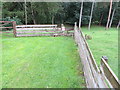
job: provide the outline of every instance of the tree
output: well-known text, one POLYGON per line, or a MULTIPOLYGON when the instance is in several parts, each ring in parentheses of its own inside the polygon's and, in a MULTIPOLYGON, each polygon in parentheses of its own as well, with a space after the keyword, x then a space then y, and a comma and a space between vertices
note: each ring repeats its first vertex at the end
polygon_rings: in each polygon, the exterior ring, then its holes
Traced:
POLYGON ((119 28, 120 24, 120 19, 117 26, 117 30, 119 28))
POLYGON ((112 16, 110 22, 109 28, 111 28, 111 27, 113 20, 114 15, 117 7, 118 7, 118 3, 119 2, 115 3, 115 5, 114 9, 112 13, 112 16))
POLYGON ((0 15, 0 20, 2 17, 2 5, 3 5, 1 1, 0 4, 0 12, 1 10, 0 15))
POLYGON ((82 0, 81 5, 80 15, 79 22, 79 28, 81 28, 81 21, 83 8, 83 0, 82 0))
POLYGON ((93 1, 92 5, 90 18, 88 29, 89 31, 90 29, 91 23, 93 11, 94 6, 94 2, 93 1))
POLYGON ((110 19, 111 12, 112 6, 112 0, 110 0, 110 6, 108 18, 106 26, 106 29, 108 29, 108 27, 110 19))
POLYGON ((27 26, 27 12, 26 8, 27 10, 26 4, 27 6, 26 0, 24 1, 25 5, 24 3, 25 11, 25 23, 27 26))
POLYGON ((110 21, 109 28, 111 28, 112 23, 114 15, 116 9, 114 7, 113 13, 112 11, 112 16, 110 21))
MULTIPOLYGON (((26 2, 27 24, 46 24, 55 23, 59 24, 64 23, 73 25, 75 21, 76 22, 80 22, 80 20, 82 21, 81 25, 79 26, 85 25, 89 25, 90 18, 91 8, 91 2, 84 2, 84 6, 83 11, 82 9, 81 11, 82 3, 80 2, 60 2, 62 3, 58 2, 26 2), (81 20, 80 18, 80 12, 82 11, 81 17, 81 20), (28 18, 29 17, 31 18, 28 18)), ((2 13, 2 17, 4 18, 8 17, 12 18, 16 16, 20 19, 23 24, 26 24, 25 13, 25 2, 4 2, 3 4, 2 13)), ((106 22, 108 17, 109 6, 109 2, 96 2, 94 5, 94 10, 92 14, 92 19, 91 24, 95 24, 96 25, 100 24, 101 25, 106 26, 106 22)), ((113 26, 117 26, 118 25, 118 21, 120 17, 120 4, 119 2, 118 7, 115 11, 114 17, 112 23, 113 26)), ((113 9, 115 4, 113 2, 113 9)), ((113 12, 113 10, 111 11, 113 12)))
POLYGON ((34 6, 32 2, 30 2, 31 10, 33 22, 35 25, 36 23, 34 12, 34 7, 33 9, 34 6))

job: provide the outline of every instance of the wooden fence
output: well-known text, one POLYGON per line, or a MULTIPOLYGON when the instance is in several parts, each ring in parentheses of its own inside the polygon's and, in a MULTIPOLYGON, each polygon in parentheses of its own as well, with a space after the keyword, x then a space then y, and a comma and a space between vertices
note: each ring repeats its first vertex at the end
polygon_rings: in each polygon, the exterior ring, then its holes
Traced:
POLYGON ((101 58, 101 62, 100 69, 102 75, 104 79, 105 80, 106 80, 110 88, 118 88, 119 87, 120 89, 120 81, 117 76, 116 76, 112 70, 109 66, 108 63, 103 59, 105 58, 101 58))
POLYGON ((102 58, 101 64, 101 68, 103 69, 99 69, 94 58, 90 49, 86 41, 86 40, 83 35, 82 31, 79 29, 78 28, 75 22, 74 33, 74 35, 75 41, 78 46, 79 50, 79 54, 82 62, 83 64, 83 68, 86 84, 88 89, 89 88, 106 88, 110 87, 113 88, 118 88, 120 85, 119 81, 116 77, 114 73, 114 76, 112 71, 104 61, 102 58), (109 76, 106 75, 109 74, 109 76), (106 71, 107 69, 107 73, 106 71))
POLYGON ((6 28, 11 28, 15 29, 16 23, 15 21, 0 21, 0 28, 3 28, 1 29, 6 28), (3 26, 11 23, 13 25, 10 27, 5 27, 3 26))
MULTIPOLYGON (((16 21, 0 21, 0 30, 2 33, 15 33, 16 23, 16 21), (9 28, 13 29, 13 32, 9 31, 5 32, 7 31, 4 32, 1 30, 5 29, 9 29, 9 28), (13 26, 7 27, 4 26, 8 24, 11 24, 13 26)), ((14 35, 15 35, 16 34, 14 34, 14 35)))
MULTIPOLYGON (((13 33, 15 37, 19 37, 32 36, 55 36, 53 37, 58 36, 72 36, 73 34, 74 33, 69 31, 75 30, 73 28, 69 29, 65 29, 64 25, 62 23, 62 27, 60 28, 57 27, 57 25, 16 25, 16 22, 14 21, 0 21, 1 25, 0 23, 0 27, 1 29, 6 28, 13 28, 13 33), (12 23, 12 26, 10 27, 5 27, 3 26, 10 23, 12 23)), ((4 33, 6 33, 5 31, 4 33)))
POLYGON ((67 34, 69 33, 65 33, 64 34, 65 30, 64 31, 60 28, 57 28, 57 25, 17 25, 14 31, 14 35, 17 37, 30 36, 69 36, 73 34, 71 33, 67 34))

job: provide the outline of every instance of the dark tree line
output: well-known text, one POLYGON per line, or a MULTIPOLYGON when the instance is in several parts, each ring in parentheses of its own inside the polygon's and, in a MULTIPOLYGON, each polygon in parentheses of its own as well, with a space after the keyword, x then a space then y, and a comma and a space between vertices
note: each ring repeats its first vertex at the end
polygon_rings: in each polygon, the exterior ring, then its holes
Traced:
MULTIPOLYGON (((63 3, 53 2, 26 2, 26 5, 25 2, 5 2, 4 4, 3 2, 2 13, 2 19, 5 20, 16 20, 18 24, 25 24, 26 21, 25 16, 25 12, 27 16, 27 24, 52 24, 56 23, 59 24, 63 23, 70 24, 74 24, 75 21, 79 22, 80 13, 81 3, 82 2, 69 2, 63 3), (25 5, 26 7, 26 13, 25 10, 25 5)), ((110 6, 110 2, 95 2, 94 5, 92 15, 91 24, 99 25, 103 25, 105 26, 107 22, 108 15, 110 6)), ((80 24, 84 25, 88 25, 89 23, 91 12, 91 10, 93 2, 84 2, 83 5, 82 20, 81 18, 82 23, 80 24)), ((114 13, 112 17, 111 16, 112 22, 112 26, 117 26, 120 19, 120 2, 113 2, 112 7, 112 8, 111 12, 114 13)))

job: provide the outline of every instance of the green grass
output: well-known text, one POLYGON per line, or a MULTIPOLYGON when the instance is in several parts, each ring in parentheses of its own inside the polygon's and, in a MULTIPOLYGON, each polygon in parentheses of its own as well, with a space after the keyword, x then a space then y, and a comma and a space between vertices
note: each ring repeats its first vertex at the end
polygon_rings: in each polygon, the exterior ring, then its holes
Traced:
POLYGON ((81 88, 85 87, 85 84, 83 76, 82 67, 80 60, 79 55, 77 51, 77 47, 75 44, 74 40, 70 37, 25 37, 15 38, 10 35, 12 34, 5 34, 4 32, 3 36, 2 43, 3 44, 2 49, 3 50, 2 55, 2 81, 3 79, 2 87, 5 88, 81 88))
POLYGON ((82 30, 84 33, 84 34, 88 34, 88 35, 92 36, 92 40, 89 40, 87 41, 94 56, 98 65, 100 65, 100 61, 102 56, 107 56, 109 60, 108 59, 108 63, 111 68, 115 73, 118 77, 118 30, 115 29, 117 28, 112 28, 108 30, 105 30, 105 27, 94 26, 93 28, 92 26, 90 31, 86 29, 88 28, 87 27, 83 27, 82 30))
POLYGON ((0 35, 0 90, 2 87, 2 37, 0 35))

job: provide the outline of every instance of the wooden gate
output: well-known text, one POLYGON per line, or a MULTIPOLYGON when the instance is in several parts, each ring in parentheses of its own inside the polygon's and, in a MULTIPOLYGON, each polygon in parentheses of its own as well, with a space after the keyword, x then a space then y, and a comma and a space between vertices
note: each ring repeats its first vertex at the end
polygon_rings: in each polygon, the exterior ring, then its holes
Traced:
POLYGON ((0 21, 0 27, 1 29, 6 28, 11 28, 15 29, 16 23, 16 21, 0 21), (11 22, 12 26, 10 27, 5 27, 4 25, 10 24, 11 22))

